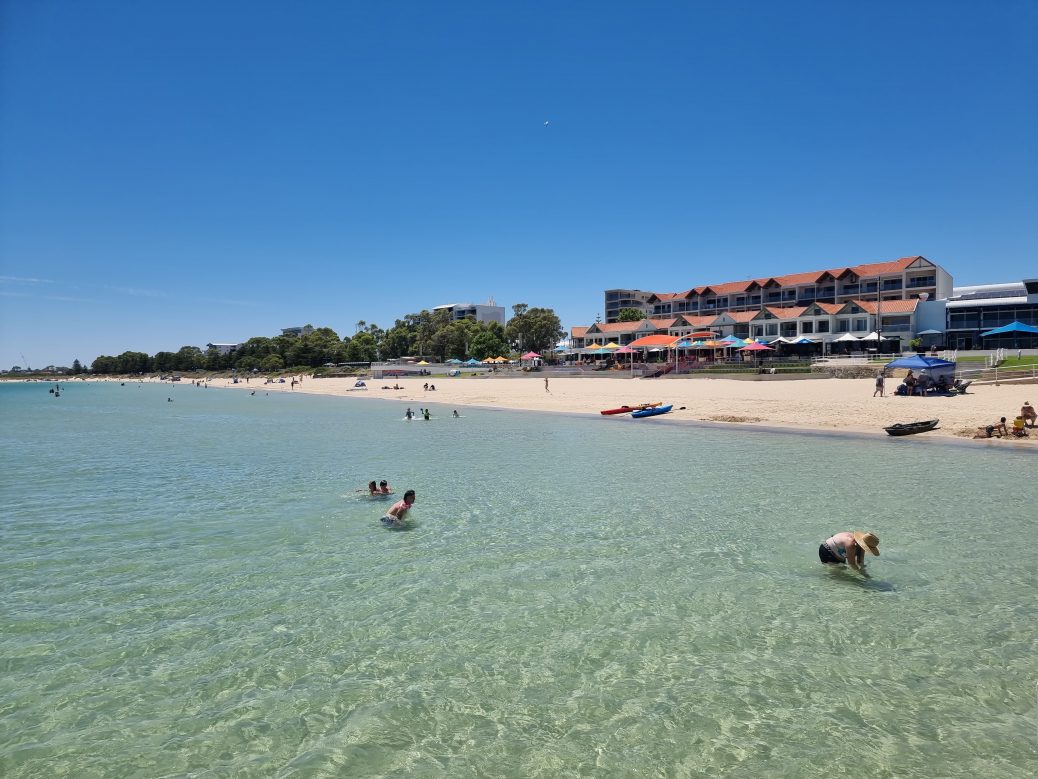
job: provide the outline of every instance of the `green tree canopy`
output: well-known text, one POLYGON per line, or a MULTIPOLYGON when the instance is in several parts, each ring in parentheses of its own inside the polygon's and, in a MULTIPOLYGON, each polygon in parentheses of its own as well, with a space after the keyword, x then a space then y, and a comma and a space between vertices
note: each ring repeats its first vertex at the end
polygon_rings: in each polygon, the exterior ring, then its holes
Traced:
POLYGON ((644 312, 639 309, 627 307, 629 308, 621 308, 618 313, 617 320, 620 322, 629 322, 640 321, 645 318, 644 312))
POLYGON ((564 335, 560 320, 552 309, 542 308, 531 308, 524 304, 515 304, 513 308, 513 316, 504 330, 509 342, 516 351, 523 352, 531 350, 544 353, 551 350, 564 335))

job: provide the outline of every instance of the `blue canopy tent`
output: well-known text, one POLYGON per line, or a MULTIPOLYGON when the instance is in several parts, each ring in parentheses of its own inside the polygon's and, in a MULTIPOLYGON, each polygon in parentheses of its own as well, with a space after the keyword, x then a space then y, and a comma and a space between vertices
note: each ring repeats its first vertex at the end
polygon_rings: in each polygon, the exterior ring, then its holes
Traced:
MULTIPOLYGON (((1012 336, 1012 348, 1018 348, 1021 346, 1020 339, 1020 335, 1029 336, 1023 343, 1023 346, 1030 348, 1037 340, 1033 336, 1038 335, 1038 327, 1025 324, 1018 321, 1015 321, 1009 324, 980 334, 980 338, 985 338, 993 336, 1012 336)), ((1004 346, 1006 342, 999 338, 999 343, 1004 346)))
POLYGON ((914 355, 896 359, 886 364, 885 370, 896 368, 908 369, 916 372, 921 376, 927 376, 936 384, 942 375, 949 386, 953 383, 957 363, 937 358, 920 355, 914 355))
POLYGON ((980 334, 981 338, 990 336, 1014 333, 1038 334, 1038 327, 1027 325, 1018 321, 1015 321, 1009 324, 980 334))
POLYGON ((465 363, 463 364, 470 365, 481 365, 481 361, 474 359, 476 358, 471 358, 469 360, 465 361, 465 363))
POLYGON ((931 370, 937 368, 952 369, 953 371, 957 363, 937 358, 918 355, 909 356, 896 359, 886 364, 885 368, 889 369, 894 368, 902 368, 914 370, 931 370))

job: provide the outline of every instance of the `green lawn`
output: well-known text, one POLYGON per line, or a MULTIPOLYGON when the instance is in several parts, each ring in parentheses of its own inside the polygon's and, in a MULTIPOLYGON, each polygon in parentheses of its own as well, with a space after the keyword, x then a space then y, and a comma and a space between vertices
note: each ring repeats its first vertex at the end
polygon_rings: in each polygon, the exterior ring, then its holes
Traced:
MULTIPOLYGON (((1029 356, 1019 358, 1013 357, 1008 357, 998 366, 1001 368, 1012 368, 1029 367, 1034 365, 1038 365, 1038 356, 1029 356)), ((957 363, 972 363, 987 364, 987 358, 984 356, 966 356, 957 358, 957 363)))

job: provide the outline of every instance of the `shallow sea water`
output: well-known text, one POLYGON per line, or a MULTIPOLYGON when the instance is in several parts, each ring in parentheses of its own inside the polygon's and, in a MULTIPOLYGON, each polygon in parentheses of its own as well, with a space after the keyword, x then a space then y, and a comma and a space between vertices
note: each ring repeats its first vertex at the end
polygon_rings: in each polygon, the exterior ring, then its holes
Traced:
POLYGON ((1038 774, 1038 612, 1034 558, 1020 543, 1036 533, 1036 456, 985 447, 757 432, 630 420, 503 412, 433 406, 434 420, 403 422, 403 405, 384 401, 128 384, 66 384, 59 399, 43 384, 0 385, 3 517, 0 524, 0 775, 7 777, 217 776, 624 777, 1018 777, 1038 774), (883 539, 869 581, 818 564, 817 544, 834 530, 868 528, 883 539), (408 530, 388 531, 377 520, 389 505, 353 491, 380 477, 419 494, 408 530))

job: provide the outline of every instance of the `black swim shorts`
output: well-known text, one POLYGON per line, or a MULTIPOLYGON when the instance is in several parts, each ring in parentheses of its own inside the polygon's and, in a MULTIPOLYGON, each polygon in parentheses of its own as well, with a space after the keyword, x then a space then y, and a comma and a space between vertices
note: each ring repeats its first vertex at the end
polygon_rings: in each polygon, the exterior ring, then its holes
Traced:
POLYGON ((825 564, 841 564, 845 561, 835 555, 824 543, 819 546, 819 557, 821 562, 825 564))

